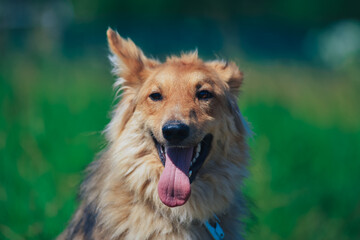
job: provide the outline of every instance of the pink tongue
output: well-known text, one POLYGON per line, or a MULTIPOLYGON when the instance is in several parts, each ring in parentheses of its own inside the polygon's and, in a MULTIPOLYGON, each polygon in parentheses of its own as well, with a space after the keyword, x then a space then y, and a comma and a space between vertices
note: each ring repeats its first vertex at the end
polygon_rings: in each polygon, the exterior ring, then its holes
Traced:
POLYGON ((166 148, 166 158, 165 167, 159 181, 158 186, 158 193, 161 200, 166 206, 173 207, 180 206, 186 203, 191 194, 190 181, 188 175, 191 161, 193 153, 193 147, 189 148, 166 148))

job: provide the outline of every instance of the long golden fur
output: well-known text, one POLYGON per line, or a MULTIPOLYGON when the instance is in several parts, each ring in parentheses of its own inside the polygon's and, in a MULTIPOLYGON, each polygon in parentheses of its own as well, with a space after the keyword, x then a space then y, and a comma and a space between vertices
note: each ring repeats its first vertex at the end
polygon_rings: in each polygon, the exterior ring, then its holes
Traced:
POLYGON ((146 57, 140 49, 129 39, 122 39, 114 30, 108 29, 107 34, 111 54, 110 59, 114 66, 114 73, 119 77, 115 84, 121 94, 121 101, 116 105, 112 118, 105 131, 108 144, 98 159, 88 166, 87 177, 81 186, 81 203, 67 228, 57 239, 212 239, 203 224, 207 220, 212 219, 215 213, 219 218, 225 234, 225 239, 242 239, 241 225, 239 220, 244 210, 244 206, 239 188, 246 171, 248 156, 248 147, 246 141, 248 133, 247 124, 241 115, 236 103, 243 76, 234 62, 217 61, 205 62, 198 58, 197 52, 169 58, 163 63, 146 57), (159 197, 159 182, 164 166, 160 160, 155 141, 167 145, 162 128, 170 120, 182 121, 188 126, 191 134, 179 145, 184 146, 196 146, 206 134, 211 134, 213 138, 210 151, 191 186, 191 196, 176 207, 167 207, 159 197), (204 95, 198 96, 199 90, 204 95))

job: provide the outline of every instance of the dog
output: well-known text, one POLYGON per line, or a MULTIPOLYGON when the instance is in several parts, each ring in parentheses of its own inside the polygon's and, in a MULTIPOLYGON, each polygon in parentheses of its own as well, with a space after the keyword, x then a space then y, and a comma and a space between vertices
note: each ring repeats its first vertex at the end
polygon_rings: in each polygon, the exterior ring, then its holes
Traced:
POLYGON ((251 132, 237 105, 239 91, 243 81, 243 74, 234 62, 228 62, 220 60, 204 61, 198 57, 197 51, 169 57, 163 62, 146 57, 140 49, 129 39, 125 39, 110 28, 106 31, 111 54, 110 59, 114 67, 113 72, 118 78, 114 84, 122 98, 116 105, 110 122, 104 132, 108 144, 97 160, 91 163, 87 170, 87 175, 80 188, 81 203, 68 226, 57 239, 224 239, 243 239, 243 229, 240 219, 247 210, 241 192, 241 184, 246 174, 246 167, 249 157, 247 138, 251 132))

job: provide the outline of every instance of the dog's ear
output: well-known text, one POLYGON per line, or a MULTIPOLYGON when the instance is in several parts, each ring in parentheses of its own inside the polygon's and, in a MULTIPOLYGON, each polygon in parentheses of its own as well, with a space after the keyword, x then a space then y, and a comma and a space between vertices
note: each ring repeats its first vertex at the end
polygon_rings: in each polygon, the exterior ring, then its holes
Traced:
POLYGON ((127 86, 134 87, 134 86, 142 83, 147 76, 148 70, 157 66, 160 63, 157 61, 152 59, 148 59, 143 53, 141 49, 136 46, 130 39, 125 40, 116 32, 109 28, 107 31, 107 37, 110 50, 113 54, 110 59, 114 66, 114 73, 119 76, 122 80, 121 84, 127 86))
POLYGON ((222 81, 224 81, 228 86, 231 94, 228 94, 226 97, 227 106, 234 121, 234 125, 235 127, 233 132, 238 132, 242 136, 251 136, 251 131, 247 123, 242 116, 239 108, 237 104, 237 97, 239 93, 243 80, 243 74, 234 62, 229 62, 216 60, 216 61, 207 62, 208 66, 212 67, 218 75, 222 81), (234 131, 236 127, 237 131, 234 131))
POLYGON ((215 70, 220 78, 225 82, 226 82, 229 87, 231 93, 235 96, 237 96, 239 92, 241 84, 242 84, 243 80, 243 73, 242 73, 234 62, 217 61, 214 61, 206 63, 215 70))

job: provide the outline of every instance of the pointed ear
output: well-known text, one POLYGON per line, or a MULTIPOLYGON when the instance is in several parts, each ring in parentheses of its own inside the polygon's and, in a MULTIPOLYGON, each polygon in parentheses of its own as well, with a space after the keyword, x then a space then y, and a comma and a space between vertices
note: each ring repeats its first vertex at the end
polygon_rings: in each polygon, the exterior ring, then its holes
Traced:
POLYGON ((241 84, 242 84, 243 80, 243 74, 239 69, 234 62, 217 61, 214 61, 206 63, 215 70, 220 78, 225 82, 226 82, 229 87, 231 93, 235 96, 237 96, 239 92, 241 84))
POLYGON ((136 46, 130 39, 125 40, 116 32, 109 28, 107 31, 107 37, 110 50, 113 54, 110 59, 114 66, 113 72, 117 75, 122 78, 122 84, 129 86, 133 86, 137 84, 141 84, 146 77, 147 70, 156 67, 159 63, 158 61, 151 59, 146 58, 141 49, 136 46))

